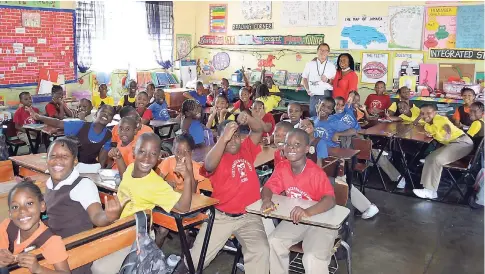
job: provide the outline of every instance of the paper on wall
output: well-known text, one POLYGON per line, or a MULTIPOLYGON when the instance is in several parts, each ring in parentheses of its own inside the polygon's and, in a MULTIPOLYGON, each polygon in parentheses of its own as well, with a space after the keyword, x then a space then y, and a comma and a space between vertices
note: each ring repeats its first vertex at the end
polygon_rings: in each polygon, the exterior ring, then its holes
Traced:
POLYGON ((18 63, 18 67, 21 68, 25 68, 26 67, 26 63, 18 63))
POLYGON ((15 48, 14 50, 14 54, 22 54, 22 49, 20 48, 15 48))
POLYGON ((44 62, 44 66, 48 66, 48 62, 44 62))
POLYGON ((35 47, 25 47, 25 53, 35 53, 35 47))
POLYGON ((362 16, 343 17, 340 46, 341 49, 379 49, 384 50, 388 48, 389 34, 388 17, 384 16, 370 17, 364 15, 362 16))
POLYGON ((15 71, 16 69, 15 65, 14 67, 13 65, 11 68, 11 71, 15 71))
POLYGON ((25 28, 16 28, 16 33, 19 34, 25 34, 25 28))
POLYGON ((423 26, 424 8, 423 6, 397 6, 395 7, 389 7, 389 38, 388 47, 391 49, 399 49, 397 48, 420 50, 421 48, 421 42, 423 26))
POLYGON ((59 74, 57 80, 57 84, 60 85, 64 85, 65 83, 65 76, 61 74, 59 74))
POLYGON ((45 80, 41 80, 39 87, 38 94, 51 94, 53 83, 49 81, 45 80))
POLYGON ((46 44, 46 38, 38 38, 37 40, 37 44, 46 44))
POLYGON ((37 57, 33 57, 29 56, 28 58, 28 62, 31 63, 37 63, 37 59, 38 61, 37 57))
POLYGON ((388 60, 389 54, 385 53, 363 53, 362 56, 361 82, 366 83, 375 83, 379 81, 384 81, 382 82, 387 83, 388 67, 388 60))
POLYGON ((5 52, 6 54, 10 54, 11 52, 11 50, 10 49, 6 49, 5 52))

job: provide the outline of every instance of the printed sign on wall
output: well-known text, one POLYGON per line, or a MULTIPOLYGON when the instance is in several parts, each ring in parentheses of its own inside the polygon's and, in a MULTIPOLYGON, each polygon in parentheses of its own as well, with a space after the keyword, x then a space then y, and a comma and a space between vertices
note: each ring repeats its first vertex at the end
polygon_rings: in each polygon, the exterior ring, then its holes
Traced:
POLYGON ((216 5, 210 5, 209 8, 209 12, 210 12, 209 16, 210 20, 209 25, 209 32, 212 33, 224 33, 226 32, 227 24, 227 5, 225 4, 218 4, 216 5))
POLYGON ((362 56, 361 82, 366 83, 375 83, 379 81, 382 81, 387 84, 388 63, 389 54, 385 53, 363 53, 362 56))

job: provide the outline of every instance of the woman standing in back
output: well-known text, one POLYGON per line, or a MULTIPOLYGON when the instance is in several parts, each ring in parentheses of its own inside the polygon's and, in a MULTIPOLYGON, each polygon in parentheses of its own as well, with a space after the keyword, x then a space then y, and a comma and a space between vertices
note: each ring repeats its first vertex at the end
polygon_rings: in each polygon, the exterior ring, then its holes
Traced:
POLYGON ((332 82, 333 88, 333 98, 340 96, 347 100, 348 96, 351 91, 357 91, 358 77, 354 70, 354 61, 352 56, 347 53, 343 53, 338 56, 337 63, 337 69, 335 77, 332 82))

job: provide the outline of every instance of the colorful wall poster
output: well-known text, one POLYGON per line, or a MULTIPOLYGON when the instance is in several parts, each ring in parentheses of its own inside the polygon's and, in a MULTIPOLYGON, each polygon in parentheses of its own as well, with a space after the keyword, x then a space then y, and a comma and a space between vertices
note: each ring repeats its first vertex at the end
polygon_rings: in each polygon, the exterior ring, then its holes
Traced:
POLYGON ((393 80, 393 89, 396 89, 400 87, 399 80, 402 76, 415 76, 417 82, 419 82, 419 74, 420 64, 422 64, 424 59, 424 53, 394 53, 393 80))
POLYGON ((423 20, 424 6, 396 6, 394 7, 389 7, 389 36, 388 47, 391 49, 399 49, 397 48, 420 50, 421 48, 421 43, 423 24, 423 20))
POLYGON ((389 54, 385 53, 362 53, 362 57, 361 82, 364 83, 375 83, 379 81, 384 81, 382 82, 387 83, 388 65, 389 54))
POLYGON ((387 49, 389 40, 388 35, 388 17, 371 17, 364 16, 360 17, 344 17, 342 25, 340 47, 342 49, 387 49))
POLYGON ((189 55, 192 47, 191 44, 191 35, 189 34, 176 34, 176 51, 177 57, 176 55, 177 60, 182 59, 190 58, 190 56, 189 55))
POLYGON ((437 64, 420 64, 419 79, 420 79, 419 84, 422 85, 428 86, 434 89, 436 88, 437 76, 438 69, 437 64))
POLYGON ((457 28, 456 47, 459 48, 484 49, 484 5, 464 6, 459 6, 457 12, 457 28))
POLYGON ((457 7, 448 7, 442 6, 440 7, 427 7, 425 14, 423 38, 423 50, 426 50, 430 48, 456 48, 456 23, 457 7))
POLYGON ((212 33, 225 33, 227 29, 227 4, 215 4, 209 6, 209 10, 210 14, 209 16, 210 20, 209 25, 209 32, 212 33))

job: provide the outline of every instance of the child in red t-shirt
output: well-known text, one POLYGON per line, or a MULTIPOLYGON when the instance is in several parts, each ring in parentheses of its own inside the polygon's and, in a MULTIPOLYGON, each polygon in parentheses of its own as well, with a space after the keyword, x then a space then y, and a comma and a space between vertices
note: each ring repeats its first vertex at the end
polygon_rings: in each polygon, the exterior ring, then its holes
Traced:
POLYGON ((264 130, 263 139, 263 143, 265 144, 269 144, 271 143, 270 138, 272 136, 275 126, 275 121, 273 115, 270 113, 266 113, 264 107, 264 103, 260 101, 255 101, 251 108, 251 112, 253 116, 259 119, 263 122, 263 132, 264 130))
POLYGON ((385 110, 386 110, 390 107, 391 103, 390 98, 389 96, 384 94, 386 90, 386 86, 384 82, 383 81, 379 81, 375 83, 375 88, 376 94, 370 94, 367 98, 365 102, 366 107, 369 112, 371 115, 383 117, 385 114, 385 110))
POLYGON ((283 154, 283 150, 286 136, 289 131, 295 127, 289 122, 285 121, 280 121, 280 122, 276 124, 275 129, 273 134, 274 144, 276 145, 277 149, 274 154, 274 165, 275 167, 281 162, 286 159, 285 158, 283 154))
MULTIPOLYGON (((19 95, 21 105, 14 114, 13 120, 17 133, 18 138, 28 144, 29 142, 25 129, 23 129, 23 126, 29 124, 35 124, 36 122, 31 116, 31 112, 39 113, 38 109, 32 106, 32 98, 29 92, 21 92, 19 95)), ((31 138, 34 139, 36 138, 35 132, 31 132, 31 138)))
POLYGON ((252 107, 253 102, 250 98, 250 93, 248 88, 244 87, 240 89, 239 94, 239 100, 238 100, 233 104, 233 108, 231 112, 241 111, 249 109, 252 107))
POLYGON ((136 109, 141 118, 142 125, 143 124, 148 125, 151 120, 153 120, 153 115, 152 110, 148 108, 149 101, 149 97, 147 93, 145 92, 139 92, 136 98, 136 109))
POLYGON ((51 93, 52 97, 52 101, 48 103, 45 107, 45 110, 48 117, 52 118, 56 118, 61 120, 67 117, 73 117, 73 113, 72 112, 63 101, 64 92, 61 86, 57 85, 52 86, 52 91, 51 93))
MULTIPOLYGON (((213 188, 212 197, 220 201, 216 206, 215 219, 204 265, 207 266, 216 256, 231 235, 235 235, 241 244, 245 261, 245 272, 253 274, 269 274, 269 248, 261 217, 253 214, 248 214, 244 208, 260 199, 260 183, 254 165, 255 158, 261 151, 260 143, 263 133, 263 127, 261 122, 250 115, 246 110, 239 114, 237 122, 225 120, 219 127, 219 138, 215 145, 206 156, 204 164, 200 171, 201 175, 211 180, 213 188), (248 125, 251 130, 249 136, 244 139, 240 136, 239 125, 248 125)), ((208 223, 204 223, 200 229, 191 252, 194 264, 197 266, 208 223)))
POLYGON ((307 208, 296 206, 291 210, 290 215, 292 222, 284 221, 280 223, 270 235, 268 240, 270 247, 270 273, 289 273, 289 247, 303 240, 303 248, 307 259, 302 261, 306 270, 312 269, 319 273, 327 273, 334 241, 339 231, 298 223, 304 218, 320 214, 332 209, 336 205, 334 190, 325 172, 316 164, 306 157, 310 147, 309 135, 301 129, 292 129, 287 135, 284 150, 285 159, 276 166, 274 172, 261 191, 262 212, 267 212, 276 209, 275 205, 272 201, 273 194, 285 193, 285 196, 296 199, 315 201, 314 205, 307 208))

